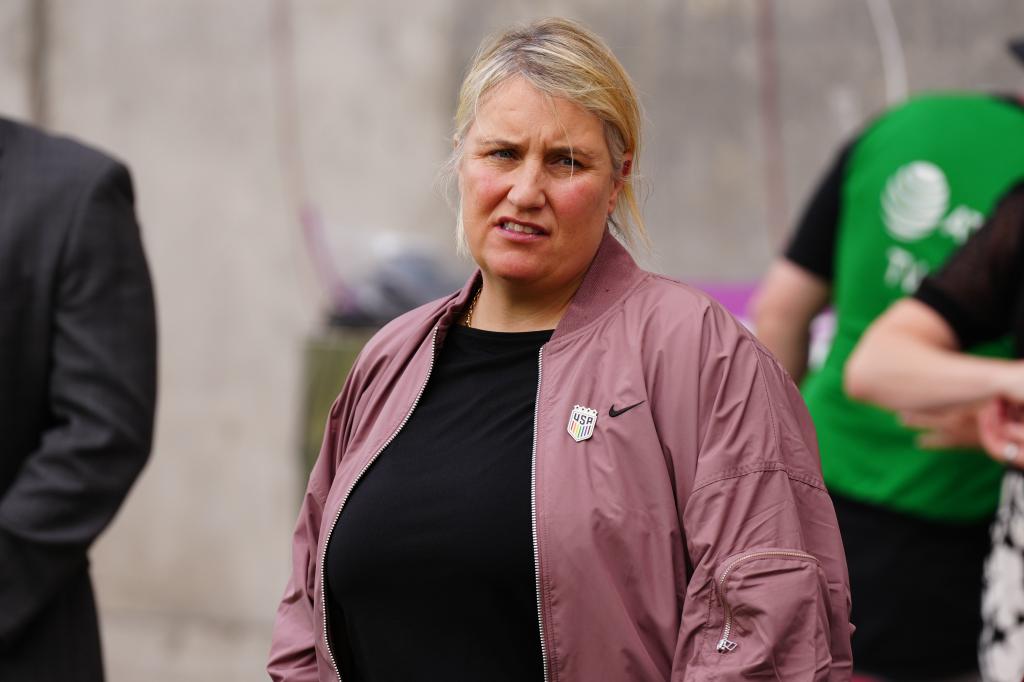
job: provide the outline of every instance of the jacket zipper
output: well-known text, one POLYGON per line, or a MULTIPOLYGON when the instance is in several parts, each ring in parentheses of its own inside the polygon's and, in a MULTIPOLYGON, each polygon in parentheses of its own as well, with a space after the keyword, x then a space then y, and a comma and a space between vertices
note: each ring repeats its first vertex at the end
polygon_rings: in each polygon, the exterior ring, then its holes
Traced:
POLYGON ((369 468, 379 456, 393 441, 408 421, 420 401, 433 370, 436 352, 436 345, 437 325, 435 325, 431 337, 431 354, 427 374, 411 407, 402 421, 384 444, 378 449, 367 463, 359 472, 345 493, 338 508, 326 537, 321 555, 320 565, 321 597, 323 608, 323 635, 326 648, 331 662, 339 681, 342 682, 340 671, 330 644, 327 629, 327 614, 328 606, 326 600, 325 566, 327 550, 331 536, 346 503, 354 488, 369 468))
POLYGON ((540 640, 542 651, 543 681, 548 682, 549 677, 548 668, 548 657, 545 640, 542 604, 541 579, 539 550, 537 504, 536 476, 537 464, 537 443, 540 393, 543 368, 543 346, 538 350, 538 366, 537 389, 536 393, 531 464, 531 507, 533 542, 533 547, 535 563, 535 577, 537 596, 537 609, 540 640))
POLYGON ((750 559, 778 556, 808 559, 818 562, 815 557, 804 552, 780 550, 768 550, 742 555, 731 561, 724 569, 717 583, 719 596, 725 613, 725 619, 721 637, 716 646, 716 651, 720 653, 732 652, 739 644, 729 639, 732 627, 732 612, 731 607, 726 600, 724 594, 724 584, 731 571, 740 563, 750 559))

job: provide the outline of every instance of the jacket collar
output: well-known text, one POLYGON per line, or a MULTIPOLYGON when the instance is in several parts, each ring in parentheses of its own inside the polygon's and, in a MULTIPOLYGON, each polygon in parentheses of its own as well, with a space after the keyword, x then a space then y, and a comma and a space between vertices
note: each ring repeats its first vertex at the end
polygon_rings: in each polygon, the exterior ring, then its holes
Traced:
POLYGON ((607 229, 603 239, 579 289, 573 298, 567 311, 556 328, 552 340, 563 337, 584 327, 601 315, 616 302, 644 276, 644 271, 639 268, 627 250, 607 229))
MULTIPOLYGON (((606 229, 603 238, 582 282, 563 317, 557 326, 551 340, 555 340, 581 329, 606 311, 643 277, 644 271, 640 269, 624 246, 606 229)), ((451 302, 440 320, 440 330, 442 335, 454 321, 468 303, 473 293, 482 284, 482 275, 478 268, 451 302)))

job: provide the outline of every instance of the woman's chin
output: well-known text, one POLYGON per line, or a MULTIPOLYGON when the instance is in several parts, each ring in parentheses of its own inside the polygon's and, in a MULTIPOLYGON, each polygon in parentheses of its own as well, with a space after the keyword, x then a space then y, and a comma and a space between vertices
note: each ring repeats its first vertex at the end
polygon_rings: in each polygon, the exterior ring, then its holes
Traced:
POLYGON ((522 266, 520 267, 507 267, 491 269, 488 273, 490 277, 501 281, 507 284, 519 286, 528 286, 541 280, 542 278, 542 273, 538 268, 522 266))
POLYGON ((541 278, 550 270, 536 258, 522 253, 504 253, 478 261, 484 273, 490 278, 496 278, 511 283, 528 284, 541 278))

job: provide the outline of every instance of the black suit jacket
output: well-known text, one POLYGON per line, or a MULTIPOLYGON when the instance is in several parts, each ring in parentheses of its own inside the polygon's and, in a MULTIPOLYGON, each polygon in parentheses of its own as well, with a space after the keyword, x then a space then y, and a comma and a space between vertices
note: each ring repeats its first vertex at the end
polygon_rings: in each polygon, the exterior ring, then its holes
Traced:
POLYGON ((146 460, 151 446, 156 384, 156 331, 152 288, 133 207, 133 189, 126 167, 93 149, 0 118, 0 680, 101 680, 102 674, 97 624, 87 566, 87 549, 112 518, 146 460))

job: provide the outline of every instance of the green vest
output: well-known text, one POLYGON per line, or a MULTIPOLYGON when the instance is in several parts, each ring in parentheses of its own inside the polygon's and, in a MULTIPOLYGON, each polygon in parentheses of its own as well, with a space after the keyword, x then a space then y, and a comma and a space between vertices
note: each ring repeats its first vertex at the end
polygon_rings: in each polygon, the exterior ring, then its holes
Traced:
MULTIPOLYGON (((996 507, 1002 467, 979 451, 923 450, 915 446, 916 432, 901 426, 894 414, 848 399, 842 388, 842 374, 847 358, 869 324, 897 299, 913 292, 924 275, 942 264, 981 224, 1004 192, 1024 174, 1024 107, 989 96, 954 94, 918 97, 882 115, 856 142, 847 156, 834 258, 833 298, 837 330, 824 366, 807 377, 802 389, 817 428, 825 480, 831 490, 843 496, 925 518, 953 522, 984 520, 996 507)), ((992 355, 1011 356, 1008 341, 971 351, 992 355)))

